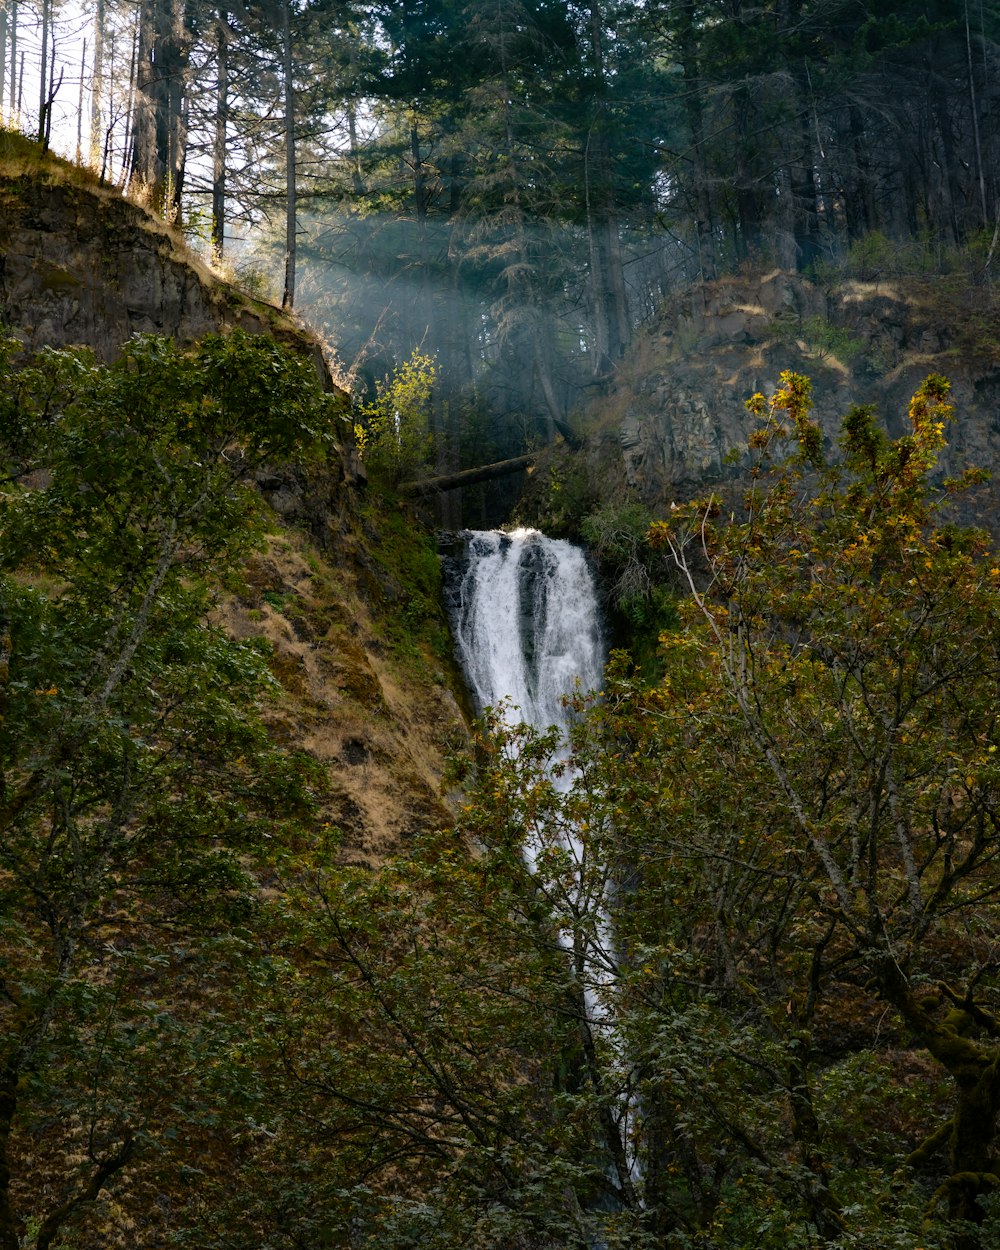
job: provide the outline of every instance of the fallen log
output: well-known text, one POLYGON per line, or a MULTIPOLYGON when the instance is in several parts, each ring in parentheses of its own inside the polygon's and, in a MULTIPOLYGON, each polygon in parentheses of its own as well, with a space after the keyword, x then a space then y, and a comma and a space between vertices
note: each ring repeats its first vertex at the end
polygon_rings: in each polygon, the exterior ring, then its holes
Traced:
POLYGON ((403 483, 398 487, 401 493, 420 497, 450 490, 505 476, 529 466, 535 458, 535 453, 530 453, 510 459, 434 477, 403 483))

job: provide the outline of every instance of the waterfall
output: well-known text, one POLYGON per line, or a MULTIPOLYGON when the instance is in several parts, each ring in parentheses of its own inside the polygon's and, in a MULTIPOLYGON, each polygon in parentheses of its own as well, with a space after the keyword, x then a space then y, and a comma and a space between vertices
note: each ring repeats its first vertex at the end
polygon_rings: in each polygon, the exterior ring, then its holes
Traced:
POLYGON ((452 618, 457 648, 469 685, 480 709, 510 700, 505 714, 512 723, 521 720, 542 731, 553 725, 567 729, 569 714, 562 701, 578 682, 584 691, 598 687, 602 678, 604 651, 594 581, 582 550, 565 541, 551 539, 532 529, 519 529, 509 533, 495 531, 468 533, 464 560, 452 584, 452 618))
MULTIPOLYGON (((449 606, 458 655, 479 709, 498 707, 508 725, 524 722, 542 733, 554 725, 566 735, 572 717, 564 698, 578 686, 584 691, 596 689, 601 683, 605 653, 594 580, 583 551, 567 541, 551 539, 531 528, 511 531, 468 531, 462 558, 449 571, 449 606)), ((574 832, 564 833, 564 846, 581 868, 585 849, 574 832)), ((565 794, 575 780, 571 769, 554 770, 552 785, 565 794)), ((528 864, 534 870, 538 848, 530 842, 524 848, 528 864)))
MULTIPOLYGON (((488 706, 499 708, 508 725, 524 722, 543 733, 555 725, 566 737, 572 714, 564 699, 578 686, 586 692, 600 686, 605 654, 594 581, 583 551, 567 541, 551 539, 531 528, 511 531, 467 531, 463 557, 449 571, 449 605, 458 655, 480 711, 488 706)), ((606 979, 602 971, 612 947, 602 885, 592 896, 593 883, 584 883, 586 850, 582 839, 571 826, 562 826, 559 836, 563 849, 571 853, 575 866, 575 882, 567 885, 567 914, 591 913, 597 924, 581 957, 587 1011, 596 1026, 603 1015, 592 987, 606 979)), ((549 773, 555 789, 566 794, 576 781, 572 768, 558 768, 549 773)), ((524 847, 525 862, 535 872, 540 846, 529 837, 524 847)), ((568 929, 562 935, 568 951, 581 937, 568 929)))
MULTIPOLYGON (((563 701, 578 685, 585 691, 598 688, 602 681, 605 652, 594 580, 582 550, 565 541, 553 540, 530 528, 511 531, 467 531, 463 555, 451 561, 446 580, 456 649, 478 708, 499 707, 508 725, 523 721, 542 732, 554 725, 567 732, 572 714, 563 701)), ((612 1076, 624 1079, 629 1067, 600 996, 616 960, 603 885, 584 884, 585 846, 570 828, 560 833, 576 864, 576 882, 566 885, 566 915, 590 914, 593 922, 581 947, 581 932, 567 928, 561 935, 568 954, 583 961, 578 965, 586 1028, 607 1038, 612 1076)), ((630 1190, 639 1173, 630 1147, 632 1107, 623 1094, 613 1114, 614 1126, 607 1129, 608 1174, 616 1173, 620 1191, 630 1190)), ((565 793, 575 781, 571 768, 553 778, 553 785, 565 793)), ((538 847, 528 843, 524 849, 526 863, 535 872, 538 847)), ((594 1236, 592 1247, 604 1246, 602 1238, 594 1236)))

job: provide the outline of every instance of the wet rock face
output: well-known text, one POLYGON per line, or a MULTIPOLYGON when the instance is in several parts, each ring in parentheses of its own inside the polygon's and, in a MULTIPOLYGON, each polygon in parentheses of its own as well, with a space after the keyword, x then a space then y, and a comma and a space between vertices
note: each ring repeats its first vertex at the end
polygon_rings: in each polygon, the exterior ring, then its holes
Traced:
MULTIPOLYGON (((853 404, 873 404, 885 429, 895 437, 905 432, 908 400, 927 373, 943 373, 951 382, 956 419, 949 428, 942 472, 951 474, 972 463, 990 468, 1000 462, 1000 338, 961 325, 961 310, 940 308, 931 285, 850 283, 825 291, 796 274, 774 273, 761 278, 723 280, 688 293, 665 310, 658 324, 647 330, 624 365, 615 388, 591 409, 594 426, 585 454, 596 491, 602 499, 638 498, 656 510, 703 489, 706 483, 740 482, 742 456, 754 424, 744 405, 751 394, 773 392, 784 369, 806 374, 813 383, 814 414, 832 443, 837 438, 842 417, 853 404)), ((971 500, 966 518, 1000 528, 1000 483, 971 500)), ((966 307, 970 327, 983 310, 966 307)))

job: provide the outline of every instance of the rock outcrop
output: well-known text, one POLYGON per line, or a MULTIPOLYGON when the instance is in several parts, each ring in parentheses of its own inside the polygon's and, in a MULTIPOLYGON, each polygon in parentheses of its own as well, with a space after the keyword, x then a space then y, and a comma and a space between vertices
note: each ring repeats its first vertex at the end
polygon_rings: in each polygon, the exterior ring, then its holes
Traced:
POLYGON ((216 278, 185 245, 180 234, 111 188, 100 187, 88 174, 53 159, 38 170, 6 174, 0 162, 0 320, 17 331, 29 350, 85 343, 103 359, 111 359, 130 336, 152 332, 186 342, 236 325, 250 333, 266 333, 315 360, 319 373, 332 386, 319 339, 278 309, 216 278))
MULTIPOLYGON (((711 484, 740 479, 739 458, 754 424, 744 405, 750 394, 773 391, 783 370, 793 370, 811 377, 817 418, 831 440, 836 437, 841 417, 854 404, 872 404, 893 436, 904 432, 908 401, 919 382, 930 372, 942 373, 951 381, 956 420, 952 423, 943 467, 948 473, 969 463, 989 467, 1000 463, 1000 316, 988 300, 945 281, 844 283, 825 290, 796 274, 776 272, 761 277, 725 279, 689 292, 666 308, 657 322, 642 333, 608 393, 593 403, 582 419, 587 435, 584 455, 591 493, 602 502, 637 499, 658 510, 711 484)), ((1000 527, 1000 484, 994 484, 973 501, 971 518, 1000 527)), ((565 450, 565 462, 574 463, 574 454, 565 450)), ((535 500, 535 516, 544 511, 535 500)))

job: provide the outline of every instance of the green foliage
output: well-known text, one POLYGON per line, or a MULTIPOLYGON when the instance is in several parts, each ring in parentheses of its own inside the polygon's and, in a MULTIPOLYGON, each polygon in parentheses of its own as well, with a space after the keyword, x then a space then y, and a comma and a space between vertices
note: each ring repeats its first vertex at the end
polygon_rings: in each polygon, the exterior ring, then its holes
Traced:
POLYGON ((433 357, 416 352, 383 382, 378 384, 376 399, 360 409, 361 420, 354 426, 357 444, 364 462, 376 481, 391 487, 428 469, 433 449, 431 428, 432 410, 437 371, 433 357))
POLYGON ((969 1246, 961 1224, 985 1219, 976 1198, 990 1190, 995 1112, 983 1113, 979 1099, 992 1082, 1000 1038, 993 1022, 974 1035, 970 1019, 994 1021, 1000 987, 981 935, 996 898, 991 864, 1000 838, 992 797, 996 771, 995 636, 1000 614, 1000 575, 986 536, 942 522, 942 503, 982 474, 933 486, 949 410, 945 379, 929 376, 910 403, 910 434, 892 441, 876 429, 871 410, 855 409, 844 422, 841 463, 825 463, 804 380, 785 374, 777 394, 750 401, 763 426, 752 442, 760 455, 744 521, 720 526, 710 500, 680 511, 653 531, 692 589, 681 634, 664 637, 668 658, 655 785, 670 792, 659 837, 644 830, 629 858, 646 864, 659 853, 714 912, 706 975, 735 994, 743 976, 751 977, 754 1002, 786 1049, 790 1111, 804 1173, 803 1213, 837 1245, 872 1241, 868 1192, 887 1183, 874 1162, 886 1156, 911 1188, 910 1212, 922 1191, 930 1241, 969 1246), (840 1076, 870 1068, 879 1045, 875 1021, 888 1013, 898 1037, 880 1068, 906 1089, 907 1072, 920 1073, 925 1093, 918 1106, 894 1095, 889 1115, 880 1082, 869 1085, 870 1111, 856 1090, 853 1102, 863 1120, 842 1137, 840 1094, 828 1103, 822 1093, 821 1056, 838 1035, 854 1059, 843 1062, 840 1076), (948 1102, 940 1097, 942 1077, 950 1084, 948 1102))
POLYGON ((648 599, 653 582, 644 557, 646 549, 646 536, 653 517, 642 504, 631 502, 620 506, 606 506, 584 518, 580 527, 581 535, 601 562, 613 570, 612 596, 617 603, 648 599))
POLYGON ((227 1244, 262 1244, 259 1227, 291 1229, 298 1238, 351 1236, 362 1245, 399 1247, 473 1245, 482 1247, 583 1245, 599 1234, 614 1244, 644 1245, 638 1212, 612 1214, 616 1182, 606 1174, 600 1139, 616 1088, 595 1089, 588 1081, 585 1050, 593 1041, 610 1073, 615 1046, 607 1034, 588 1038, 579 981, 557 936, 573 892, 560 831, 577 810, 545 775, 554 740, 524 729, 501 735, 495 724, 460 768, 474 791, 456 830, 425 838, 372 873, 340 868, 318 847, 271 916, 273 974, 262 997, 266 1009, 249 1011, 248 1049, 268 1091, 261 1104, 262 1126, 280 1137, 240 1156, 245 1169, 235 1201, 222 1186, 211 1198, 221 1205, 227 1244), (523 853, 529 840, 539 853, 539 877, 529 870, 523 853))
POLYGON ((652 678, 659 672, 657 645, 661 633, 677 626, 678 620, 675 594, 662 582, 663 572, 659 555, 646 541, 653 515, 642 504, 631 502, 620 506, 609 505, 585 517, 580 526, 581 537, 591 548, 609 584, 609 607, 626 635, 634 658, 652 678))
POLYGON ((450 658, 452 649, 449 631, 442 606, 440 562, 433 535, 411 515, 396 506, 387 509, 381 502, 370 502, 362 508, 367 543, 372 559, 364 584, 366 596, 380 622, 380 632, 388 642, 396 659, 405 666, 411 675, 440 676, 440 666, 450 658))
MULTIPOLYGON (((985 536, 947 524, 942 507, 980 474, 940 482, 937 465, 950 412, 946 382, 932 375, 912 398, 909 434, 890 440, 863 407, 846 415, 837 464, 827 462, 804 378, 785 374, 775 395, 753 397, 752 481, 744 514, 724 525, 712 500, 691 503, 656 524, 635 504, 591 514, 584 528, 609 568, 628 572, 618 606, 630 613, 639 576, 648 623, 670 607, 664 561, 689 590, 661 641, 663 673, 657 682, 615 653, 599 706, 576 694, 568 761, 557 763, 557 737, 489 717, 449 779, 464 790, 454 829, 414 840, 407 854, 362 871, 342 863, 336 830, 304 828, 317 785, 314 769, 269 744, 257 712, 268 685, 265 654, 208 623, 214 592, 257 543, 263 520, 246 483, 264 448, 323 445, 325 403, 265 348, 214 342, 187 352, 142 339, 116 367, 58 353, 7 379, 3 489, 0 915, 5 988, 0 1143, 14 1179, 0 1206, 43 1246, 52 1221, 96 1244, 98 1195, 126 1170, 169 1199, 171 1240, 206 1250, 314 1245, 628 1250, 967 1247, 997 1240, 992 1190, 1000 986, 995 967, 1000 571, 985 536), (63 1213, 45 1197, 57 1185, 76 1198, 63 1213)), ((421 653, 436 628, 437 558, 406 518, 369 503, 371 601, 421 653)))
POLYGON ((996 258, 996 243, 992 230, 971 230, 960 243, 948 243, 925 232, 900 239, 890 238, 880 231, 874 230, 852 243, 842 264, 834 267, 836 274, 873 282, 897 278, 954 277, 980 283, 985 278, 996 258))
POLYGON ((544 476, 541 482, 532 488, 532 523, 554 535, 578 536, 582 521, 593 510, 595 503, 595 492, 586 467, 577 457, 563 456, 555 459, 542 470, 544 476))
POLYGON ((234 578, 263 533, 264 519, 251 475, 265 457, 320 453, 338 418, 309 367, 267 341, 235 334, 185 350, 153 337, 134 339, 115 365, 101 366, 83 352, 48 352, 19 373, 5 373, 2 451, 8 479, 0 496, 0 826, 0 900, 3 983, 0 1229, 35 1218, 39 1248, 86 1216, 100 1192, 139 1159, 162 1151, 205 1110, 197 1073, 224 1060, 225 1045, 211 1012, 199 1015, 197 1004, 213 993, 221 1010, 228 980, 229 932, 245 927, 258 905, 254 867, 273 858, 269 843, 310 812, 317 778, 313 765, 271 746, 258 712, 271 684, 265 656, 254 643, 230 640, 208 620, 217 587, 234 578))
MULTIPOLYGON (((569 764, 552 766, 555 738, 492 717, 454 774, 466 791, 457 826, 370 874, 346 873, 319 857, 280 910, 278 952, 295 973, 278 978, 266 996, 273 1011, 250 1043, 270 1089, 268 1126, 281 1144, 246 1156, 253 1210, 226 1208, 236 1245, 281 1213, 306 1240, 319 1228, 375 1246, 605 1244, 630 1248, 961 1247, 991 1243, 996 1220, 977 1199, 991 1191, 995 1111, 982 1111, 997 1070, 999 987, 992 952, 997 816, 996 632, 1000 619, 1000 574, 984 537, 941 521, 942 501, 978 476, 934 486, 948 411, 946 382, 931 376, 912 399, 909 435, 889 440, 863 408, 845 418, 839 464, 829 464, 809 411, 809 382, 786 374, 776 395, 755 397, 754 479, 743 518, 721 525, 711 500, 677 509, 650 537, 689 584, 678 627, 662 636, 664 677, 653 685, 621 654, 612 657, 600 706, 578 697, 569 764), (294 1178, 275 1165, 277 1150, 297 1160, 294 1178)), ((594 517, 590 533, 620 558, 633 558, 645 518, 632 508, 594 517)))
POLYGON ((810 353, 821 360, 832 358, 844 364, 853 363, 865 344, 845 327, 833 325, 826 317, 813 315, 808 317, 792 320, 779 319, 773 324, 779 337, 790 342, 803 342, 810 353))

